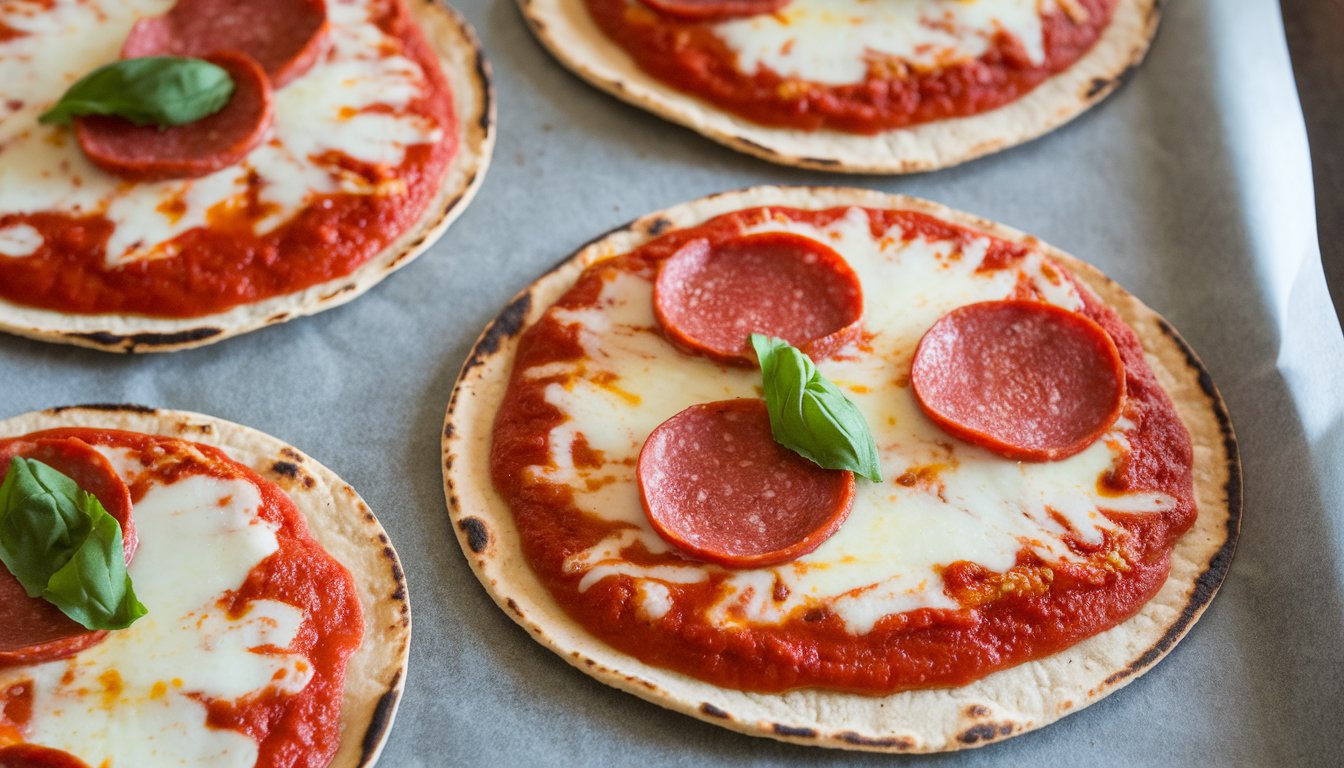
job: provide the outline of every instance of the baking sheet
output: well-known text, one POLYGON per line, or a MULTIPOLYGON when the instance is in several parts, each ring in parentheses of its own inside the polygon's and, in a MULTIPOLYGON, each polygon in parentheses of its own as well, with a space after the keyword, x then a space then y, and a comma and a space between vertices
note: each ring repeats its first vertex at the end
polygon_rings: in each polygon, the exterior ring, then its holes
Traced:
POLYGON ((381 765, 400 768, 472 764, 804 765, 1077 765, 1338 765, 1338 719, 1344 712, 1344 450, 1344 342, 1326 292, 1317 249, 1307 147, 1276 4, 1271 0, 1173 1, 1148 61, 1117 94, 1069 126, 1031 144, 952 170, 908 178, 853 178, 779 168, 739 155, 593 91, 556 65, 528 35, 512 1, 460 0, 456 5, 476 25, 495 67, 500 130, 494 165, 476 202, 428 254, 362 298, 336 310, 192 352, 130 358, 0 336, 0 416, 67 403, 123 401, 206 412, 267 431, 308 451, 356 486, 380 516, 405 562, 415 618, 409 687, 381 765), (439 429, 454 378, 477 333, 526 283, 593 236, 637 216, 696 196, 760 183, 849 184, 923 196, 1024 229, 1097 265, 1166 316, 1200 353, 1227 400, 1242 446, 1246 510, 1240 547, 1223 590, 1187 638, 1155 669, 1111 697, 1050 727, 973 753, 904 759, 823 751, 741 736, 660 709, 587 678, 535 643, 491 602, 461 555, 444 508, 439 467, 439 429))

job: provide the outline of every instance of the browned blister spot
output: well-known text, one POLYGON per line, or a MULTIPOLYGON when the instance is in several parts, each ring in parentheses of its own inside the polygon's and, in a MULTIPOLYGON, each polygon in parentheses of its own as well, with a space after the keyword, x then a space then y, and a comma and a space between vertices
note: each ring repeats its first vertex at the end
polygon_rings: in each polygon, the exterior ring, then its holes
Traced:
POLYGON ((648 223, 645 228, 650 237, 656 237, 673 228, 673 221, 664 217, 657 217, 648 223))
POLYGON ((731 719, 728 712, 712 704, 706 702, 701 704, 699 708, 700 712, 708 716, 723 719, 731 719))
POLYGON ((283 461, 276 461, 271 466, 271 471, 278 476, 291 479, 297 478, 299 473, 297 465, 291 462, 283 461))
POLYGON ((361 744, 361 754, 360 765, 367 765, 382 743, 384 735, 390 727, 401 692, 401 672, 399 669, 389 683, 386 690, 378 700, 361 744))
POLYGON ((1014 725, 1008 722, 1002 723, 986 722, 988 723, 979 723, 968 728, 957 735, 957 740, 964 744, 970 745, 982 742, 987 742, 1013 734, 1014 725))
POLYGON ((899 751, 910 751, 915 749, 917 745, 913 738, 905 736, 875 738, 867 737, 851 731, 839 733, 837 738, 846 743, 856 746, 899 751))
POLYGON ((468 545, 473 553, 482 554, 490 544, 490 534, 483 521, 475 517, 468 517, 459 522, 459 528, 466 535, 468 545))

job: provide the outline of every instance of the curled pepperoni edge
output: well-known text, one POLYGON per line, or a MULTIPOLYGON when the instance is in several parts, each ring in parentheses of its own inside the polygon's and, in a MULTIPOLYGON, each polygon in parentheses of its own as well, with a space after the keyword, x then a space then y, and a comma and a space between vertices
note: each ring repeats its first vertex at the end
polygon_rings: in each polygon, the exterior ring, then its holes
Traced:
MULTIPOLYGON (((764 567, 790 562, 815 550, 838 531, 849 515, 856 495, 856 484, 853 473, 847 470, 822 470, 843 474, 844 478, 841 491, 834 501, 831 511, 819 520, 808 534, 789 546, 753 555, 736 555, 695 545, 683 538, 680 532, 667 527, 655 511, 650 501, 647 484, 644 479, 646 462, 656 460, 650 455, 649 446, 654 443, 652 433, 641 450, 637 462, 637 475, 639 483, 641 503, 647 519, 658 534, 681 553, 691 558, 735 569, 747 569, 764 567)), ((745 398, 692 405, 659 425, 655 432, 666 427, 689 411, 705 409, 724 409, 759 410, 762 419, 768 419, 765 401, 745 398)), ((800 461, 808 462, 801 457, 797 457, 800 461)))
MULTIPOLYGON (((212 36, 200 41, 175 25, 179 17, 191 21, 202 15, 214 15, 200 7, 215 4, 218 0, 179 0, 168 12, 160 16, 139 19, 132 27, 121 49, 121 58, 133 58, 161 55, 200 57, 231 45, 212 36)), ((273 88, 278 89, 304 74, 314 65, 326 49, 330 28, 325 0, 297 0, 295 16, 306 10, 311 13, 319 22, 308 31, 308 37, 277 65, 268 68, 261 59, 259 51, 239 50, 254 59, 265 72, 273 88)), ((237 0, 226 0, 232 13, 247 13, 237 0)), ((277 0, 262 0, 268 5, 274 5, 277 0)))
POLYGON ((228 104, 220 111, 192 123, 161 129, 153 125, 136 126, 118 116, 86 116, 75 118, 77 139, 86 157, 103 170, 128 180, 141 182, 201 177, 238 163, 262 142, 272 122, 274 110, 272 87, 260 65, 244 54, 233 51, 218 51, 204 58, 228 71, 235 83, 235 91, 228 104), (133 143, 153 147, 156 141, 162 143, 165 132, 217 132, 220 123, 235 120, 242 125, 238 112, 246 108, 242 100, 254 98, 255 102, 252 115, 247 115, 246 132, 234 130, 224 136, 230 145, 210 152, 196 152, 172 157, 156 156, 152 153, 141 153, 132 157, 117 148, 133 143))
POLYGON ((772 13, 781 9, 789 4, 792 0, 640 0, 643 4, 663 14, 687 21, 706 21, 730 19, 772 13))
POLYGON ((88 768, 88 764, 68 752, 38 745, 26 743, 0 747, 0 768, 88 768))
MULTIPOLYGON (((862 287, 857 275, 842 256, 825 244, 805 236, 782 232, 764 232, 720 243, 721 247, 749 240, 761 241, 786 240, 809 249, 816 258, 815 269, 829 279, 840 282, 855 295, 856 301, 848 308, 849 322, 824 335, 808 339, 789 339, 777 329, 757 328, 752 332, 784 338, 814 361, 825 359, 860 336, 864 308, 862 287)), ((654 285, 653 300, 654 314, 667 339, 680 350, 689 354, 700 355, 724 364, 755 368, 759 363, 746 335, 738 348, 730 349, 714 346, 691 335, 675 318, 669 304, 677 292, 671 284, 671 278, 682 261, 700 257, 714 247, 707 239, 699 238, 688 242, 661 263, 654 285)))
MULTIPOLYGON (((105 508, 121 524, 123 535, 123 547, 127 564, 131 562, 138 547, 138 539, 134 527, 129 489, 104 457, 87 443, 77 438, 40 438, 11 451, 0 447, 0 472, 7 472, 13 457, 33 458, 69 475, 70 465, 55 466, 49 455, 43 455, 43 449, 55 450, 59 446, 71 447, 82 446, 81 452, 88 450, 86 456, 92 456, 101 474, 106 478, 114 479, 116 483, 102 494, 94 492, 105 508), (116 494, 116 499, 111 498, 112 493, 116 494)), ((70 620, 71 627, 77 630, 69 636, 8 651, 0 650, 0 668, 30 665, 69 657, 101 642, 109 633, 104 630, 87 630, 70 620)), ((13 575, 5 571, 0 578, 13 579, 13 575)), ((40 598, 25 598, 41 602, 40 598)))
POLYGON ((1087 317, 1044 302, 1031 300, 1003 300, 965 305, 951 311, 932 326, 921 339, 912 360, 910 374, 911 388, 922 411, 945 432, 960 440, 979 446, 1010 459, 1028 462, 1058 461, 1078 454, 1096 442, 1118 419, 1124 407, 1126 387, 1126 374, 1123 361, 1113 340, 1103 327, 1087 317), (925 397, 920 364, 922 353, 927 349, 926 342, 945 320, 958 313, 979 311, 983 307, 1011 305, 1036 312, 1042 312, 1084 334, 1102 350, 1106 363, 1118 383, 1116 395, 1111 406, 1083 438, 1065 445, 1040 449, 1021 446, 965 424, 940 410, 925 397))

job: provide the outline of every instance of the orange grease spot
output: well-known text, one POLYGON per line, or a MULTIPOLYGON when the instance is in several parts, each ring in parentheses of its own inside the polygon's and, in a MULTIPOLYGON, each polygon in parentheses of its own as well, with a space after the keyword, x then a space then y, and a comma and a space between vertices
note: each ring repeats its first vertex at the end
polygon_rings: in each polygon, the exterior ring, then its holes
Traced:
POLYGON ((187 211, 187 203, 181 196, 176 195, 156 205, 156 210, 168 217, 171 224, 176 224, 187 211))
POLYGON ((590 379, 594 384, 601 388, 613 393, 631 405, 636 406, 640 404, 642 400, 639 396, 616 385, 615 382, 619 380, 619 376, 613 373, 606 371, 602 371, 593 375, 590 379))
POLYGON ((103 702, 105 707, 110 707, 120 698, 124 691, 124 683, 120 674, 116 669, 109 669, 101 674, 97 679, 103 688, 103 702))

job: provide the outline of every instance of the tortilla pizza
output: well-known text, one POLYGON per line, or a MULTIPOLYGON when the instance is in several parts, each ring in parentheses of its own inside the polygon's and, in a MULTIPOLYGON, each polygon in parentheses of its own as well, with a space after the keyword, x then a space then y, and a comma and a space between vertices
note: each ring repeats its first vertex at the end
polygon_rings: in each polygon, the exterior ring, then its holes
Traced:
MULTIPOLYGON (((144 613, 124 628, 91 633, 41 598, 27 596, 0 564, 3 627, 0 631, 0 764, 13 767, 93 765, 368 766, 375 762, 390 729, 405 681, 410 635, 410 611, 400 562, 381 525, 354 489, 312 458, 262 432, 201 414, 127 406, 79 406, 30 413, 0 421, 0 449, 7 477, 40 462, 72 479, 121 523, 128 576, 144 613)), ((8 556, 14 518, 25 506, 10 492, 0 503, 9 518, 0 548, 8 556)))
MULTIPOLYGON (((1095 269, 1023 233, 918 199, 850 189, 762 187, 704 198, 642 218, 581 248, 516 298, 485 331, 464 366, 448 409, 443 444, 446 498, 464 553, 494 601, 545 646, 600 681, 707 722, 755 735, 844 749, 927 752, 974 747, 1043 726, 1110 693, 1152 667, 1190 630, 1227 572, 1240 524, 1240 469, 1235 437, 1220 397, 1194 353, 1165 321, 1095 269), (836 470, 781 440, 771 399, 779 388, 750 356, 746 333, 780 334, 814 365, 805 391, 820 377, 848 401, 871 431, 877 467, 836 470)), ((853 421, 815 395, 833 424, 853 421)))
POLYGON ((167 351, 197 346, 346 303, 425 251, 466 207, 483 179, 493 145, 494 110, 489 69, 473 31, 458 14, 436 0, 139 0, 121 3, 59 2, 12 2, 0 10, 0 78, 11 85, 0 107, 0 331, 113 351, 167 351), (129 116, 77 113, 67 127, 64 109, 116 109, 127 92, 140 93, 169 119, 203 92, 172 90, 222 73, 229 73, 228 98, 219 111, 186 124, 132 123, 129 116))
POLYGON ((829 171, 881 174, 913 173, 947 167, 1028 141, 1064 124, 1110 94, 1143 60, 1161 18, 1159 0, 926 0, 899 3, 819 0, 518 0, 532 32, 562 64, 599 89, 737 150, 775 163, 829 171))

